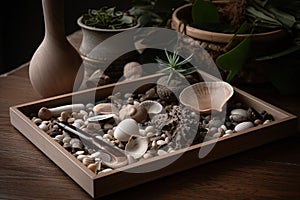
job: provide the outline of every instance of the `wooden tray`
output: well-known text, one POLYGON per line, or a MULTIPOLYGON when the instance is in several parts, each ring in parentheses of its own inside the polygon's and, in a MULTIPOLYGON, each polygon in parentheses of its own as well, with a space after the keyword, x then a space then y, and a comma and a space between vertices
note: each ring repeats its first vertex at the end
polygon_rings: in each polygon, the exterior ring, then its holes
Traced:
MULTIPOLYGON (((274 141, 288 136, 296 132, 297 120, 295 116, 265 102, 251 95, 236 88, 234 90, 236 98, 254 108, 259 112, 264 110, 273 115, 274 121, 265 125, 258 126, 236 133, 230 135, 191 146, 186 149, 176 151, 162 156, 158 156, 122 167, 118 169, 96 175, 59 144, 32 122, 29 117, 31 113, 36 113, 42 106, 51 107, 72 103, 72 98, 84 102, 87 96, 95 97, 95 99, 101 99, 111 94, 116 84, 111 84, 96 88, 58 96, 10 107, 10 118, 12 125, 16 128, 78 184, 92 197, 96 198, 128 188, 181 171, 221 158, 240 152, 274 141), (129 173, 124 171, 137 170, 146 170, 172 160, 177 160, 169 165, 156 171, 141 173, 129 173), (215 145, 211 152, 205 157, 200 159, 198 155, 200 148, 208 147, 213 144, 215 145)), ((159 76, 156 75, 117 84, 118 90, 123 91, 131 87, 141 86, 139 90, 145 90, 149 87, 148 83, 156 81, 159 76)))

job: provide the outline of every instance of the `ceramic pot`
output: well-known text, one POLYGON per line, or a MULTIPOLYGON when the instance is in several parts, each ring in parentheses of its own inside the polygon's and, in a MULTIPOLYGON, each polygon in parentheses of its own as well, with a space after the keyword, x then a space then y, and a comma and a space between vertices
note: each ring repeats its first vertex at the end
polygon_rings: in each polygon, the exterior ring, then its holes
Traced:
MULTIPOLYGON (((224 33, 214 32, 203 30, 187 25, 185 26, 181 21, 191 21, 192 4, 187 4, 177 8, 173 13, 172 18, 171 27, 172 29, 185 34, 196 40, 200 43, 201 47, 205 48, 213 59, 215 61, 218 56, 224 53, 222 50, 233 36, 235 34, 228 34, 224 33)), ((251 48, 253 50, 254 56, 258 57, 266 54, 266 52, 269 54, 277 52, 287 47, 291 42, 288 34, 286 30, 283 29, 273 30, 273 31, 251 34, 252 37, 251 48)), ((265 82, 270 80, 270 70, 272 70, 273 64, 271 65, 267 62, 259 62, 250 60, 244 67, 242 72, 238 74, 237 78, 238 78, 237 82, 244 82, 248 83, 259 82, 265 82)), ((236 41, 242 41, 244 38, 249 36, 250 34, 236 34, 236 41)), ((221 70, 221 74, 225 74, 221 70)))
POLYGON ((126 35, 124 39, 115 35, 121 33, 125 31, 135 29, 141 26, 139 22, 134 26, 129 28, 121 29, 102 29, 89 26, 85 25, 82 21, 82 17, 78 17, 77 23, 80 27, 82 31, 83 36, 79 51, 81 55, 85 67, 86 75, 89 76, 97 70, 102 69, 105 74, 109 76, 112 82, 118 80, 123 74, 123 69, 125 64, 132 61, 135 61, 138 55, 138 53, 135 48, 132 36, 126 35), (127 49, 134 49, 134 51, 129 52, 123 53, 127 49), (116 36, 115 39, 112 39, 113 36, 116 36))
POLYGON ((68 41, 65 36, 64 23, 64 0, 42 0, 43 9, 45 26, 45 35, 43 41, 35 52, 30 62, 29 71, 29 75, 31 83, 35 90, 43 97, 48 97, 71 92, 80 86, 83 75, 83 71, 80 66, 81 66, 82 60, 79 54, 75 49, 68 41))
MULTIPOLYGON (((251 35, 253 39, 252 42, 253 48, 257 49, 256 50, 256 54, 259 54, 267 52, 274 51, 274 44, 276 44, 275 49, 286 45, 286 40, 288 33, 284 29, 280 29, 271 31, 259 33, 249 34, 237 34, 235 40, 240 41, 247 37, 251 35)), ((233 36, 234 34, 221 33, 208 31, 192 27, 193 26, 186 25, 185 34, 197 40, 204 41, 222 46, 225 46, 228 42, 233 36)), ((181 20, 191 21, 192 4, 187 4, 178 8, 174 11, 172 15, 172 19, 171 28, 174 30, 184 33, 184 25, 181 20)))

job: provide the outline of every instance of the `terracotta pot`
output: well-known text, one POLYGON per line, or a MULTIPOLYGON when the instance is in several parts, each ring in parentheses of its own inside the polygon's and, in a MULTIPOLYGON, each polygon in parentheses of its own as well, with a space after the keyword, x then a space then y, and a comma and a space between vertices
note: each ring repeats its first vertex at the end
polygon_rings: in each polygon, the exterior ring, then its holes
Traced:
MULTIPOLYGON (((182 22, 182 20, 187 21, 191 21, 192 4, 187 4, 178 8, 173 12, 172 16, 172 20, 171 27, 172 29, 185 34, 198 41, 199 41, 201 46, 206 49, 213 59, 214 60, 220 55, 224 53, 222 49, 228 42, 232 38, 234 34, 230 34, 214 32, 198 29, 188 25, 185 26, 182 22)), ((255 51, 251 51, 255 54, 252 56, 260 56, 277 52, 287 47, 290 43, 289 36, 286 30, 283 29, 273 30, 273 31, 251 34, 237 34, 236 38, 237 42, 242 40, 246 37, 250 35, 252 36, 252 40, 251 47, 255 51)), ((239 82, 264 82, 269 80, 270 73, 267 73, 271 66, 266 62, 260 62, 252 61, 248 62, 243 71, 240 75, 241 76, 239 82)), ((222 71, 221 74, 225 74, 222 71)))
POLYGON ((35 90, 43 97, 48 97, 71 92, 75 89, 75 90, 80 86, 83 75, 83 70, 80 68, 82 60, 79 54, 75 49, 68 41, 65 36, 64 25, 64 1, 60 0, 42 0, 45 26, 45 35, 43 41, 35 52, 30 62, 29 73, 30 80, 35 90), (75 82, 76 76, 78 81, 75 82))
POLYGON ((139 21, 135 26, 129 28, 121 29, 103 29, 92 27, 85 25, 82 21, 82 17, 78 17, 77 23, 81 28, 83 35, 82 43, 81 43, 79 51, 83 59, 87 76, 89 76, 95 71, 99 69, 103 69, 108 76, 113 80, 111 81, 118 80, 123 74, 123 68, 125 64, 136 59, 138 53, 137 51, 133 51, 123 54, 124 48, 129 49, 135 49, 133 41, 130 35, 125 38, 116 37, 116 40, 108 39, 119 33, 130 30, 140 27, 139 21))

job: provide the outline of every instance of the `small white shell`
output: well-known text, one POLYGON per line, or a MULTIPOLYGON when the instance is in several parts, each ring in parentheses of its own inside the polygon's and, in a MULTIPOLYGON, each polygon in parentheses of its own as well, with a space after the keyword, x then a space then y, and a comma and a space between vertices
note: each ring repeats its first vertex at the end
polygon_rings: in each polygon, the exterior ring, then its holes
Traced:
POLYGON ((163 106, 159 103, 157 101, 147 100, 142 102, 139 105, 139 106, 144 108, 146 109, 148 113, 152 114, 156 114, 160 113, 163 109, 163 106))
POLYGON ((141 157, 147 152, 148 146, 148 139, 145 137, 137 137, 131 136, 128 142, 125 147, 125 153, 131 156, 136 159, 140 158, 141 157))
POLYGON ((139 135, 139 128, 137 122, 133 119, 129 118, 120 122, 117 126, 114 132, 114 137, 120 141, 127 141, 129 140, 130 136, 135 135, 139 135))
POLYGON ((251 121, 248 121, 240 123, 235 126, 234 130, 238 132, 239 131, 241 131, 255 126, 254 125, 251 121))

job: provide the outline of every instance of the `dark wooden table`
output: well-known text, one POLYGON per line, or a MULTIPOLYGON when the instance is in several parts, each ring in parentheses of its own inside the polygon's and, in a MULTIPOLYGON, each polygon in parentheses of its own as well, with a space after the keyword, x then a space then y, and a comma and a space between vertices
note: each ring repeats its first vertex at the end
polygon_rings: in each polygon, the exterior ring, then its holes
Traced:
MULTIPOLYGON (((298 132, 295 135, 254 149, 219 160, 179 173, 104 197, 103 199, 217 199, 277 199, 292 200, 300 199, 300 138, 298 132)), ((10 124, 9 111, 10 106, 41 99, 39 95, 35 93, 30 83, 28 75, 28 63, 16 70, 0 77, 0 193, 0 199, 90 199, 89 195, 19 132, 10 124)), ((248 85, 240 86, 244 90, 272 104, 300 117, 300 98, 291 96, 281 96, 269 83, 258 86, 248 85)), ((80 42, 80 33, 70 36, 72 43, 77 47, 80 42)))

